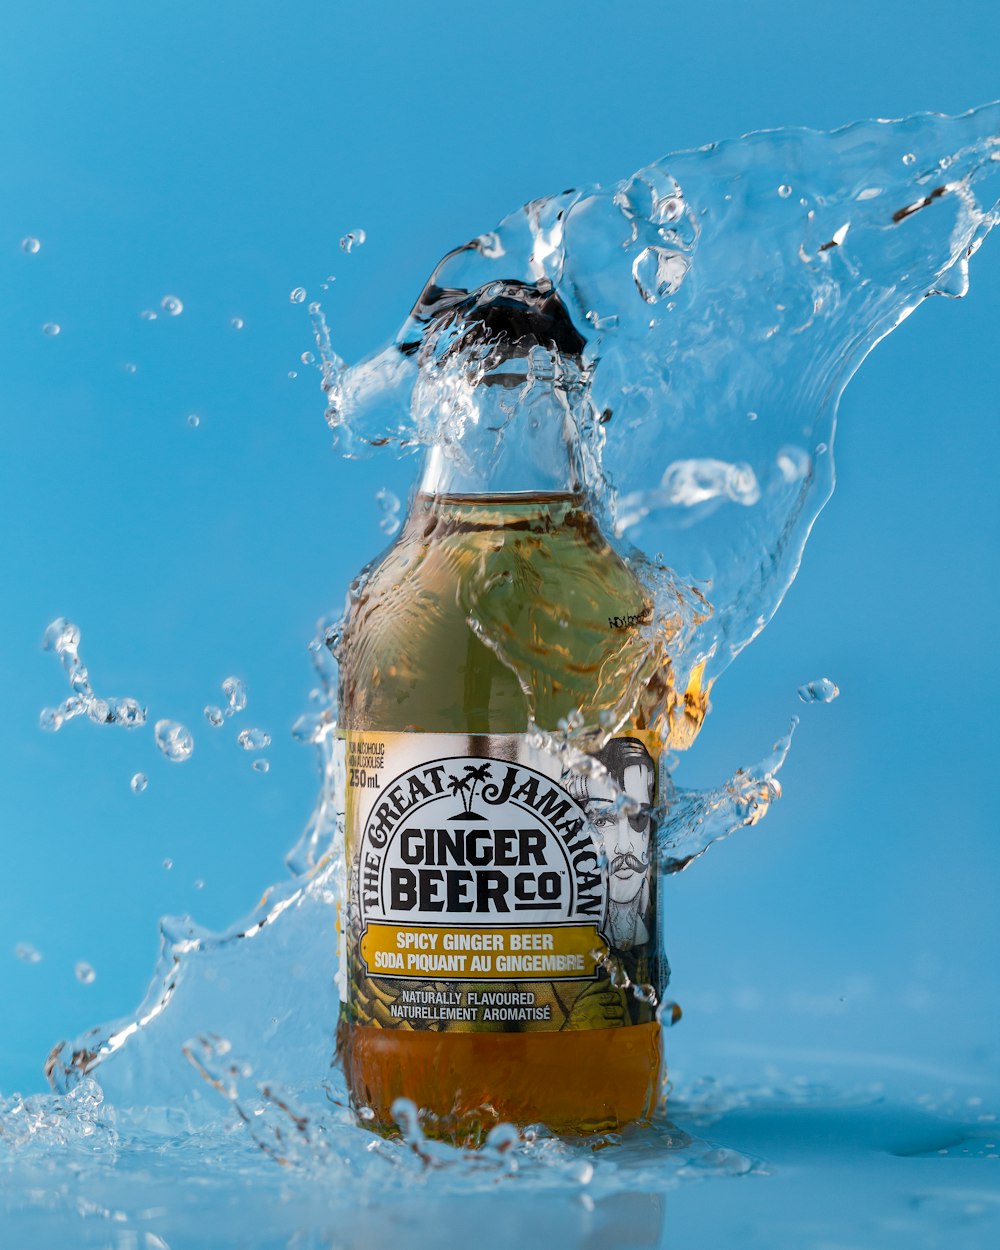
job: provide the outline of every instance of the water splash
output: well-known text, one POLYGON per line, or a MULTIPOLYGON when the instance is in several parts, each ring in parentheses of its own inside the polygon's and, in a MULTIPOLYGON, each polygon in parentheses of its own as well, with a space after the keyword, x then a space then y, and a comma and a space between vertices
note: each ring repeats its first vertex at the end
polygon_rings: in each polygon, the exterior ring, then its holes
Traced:
MULTIPOLYGON (((810 527, 833 486, 832 443, 838 395, 866 353, 929 294, 964 294, 967 262, 994 223, 1000 106, 958 118, 920 117, 897 123, 867 123, 825 136, 803 130, 774 132, 667 158, 609 189, 592 188, 534 202, 447 258, 434 274, 436 291, 478 292, 503 279, 551 283, 586 334, 587 398, 579 413, 587 487, 610 531, 661 557, 631 553, 654 592, 657 613, 648 637, 669 637, 674 671, 703 683, 676 717, 698 728, 711 682, 767 622, 795 574, 810 527)), ((341 1074, 329 1066, 342 977, 335 964, 333 929, 343 886, 343 760, 334 747, 339 618, 322 620, 311 652, 319 677, 318 695, 293 732, 316 749, 322 785, 313 815, 287 859, 293 880, 268 889, 257 910, 223 933, 208 932, 186 916, 162 921, 160 961, 139 1011, 54 1048, 47 1065, 56 1096, 0 1105, 0 1150, 114 1152, 123 1130, 148 1151, 185 1148, 197 1162, 224 1157, 248 1195, 247 1176, 345 1178, 352 1199, 434 1179, 437 1189, 489 1187, 517 1172, 519 1186, 586 1197, 592 1211, 601 1198, 713 1175, 755 1173, 753 1158, 694 1138, 662 1119, 604 1151, 499 1124, 475 1156, 425 1139, 413 1105, 398 1105, 399 1141, 374 1139, 352 1121, 341 1074)), ((448 425, 460 408, 429 404, 419 384, 426 309, 419 306, 387 350, 349 369, 334 352, 321 308, 309 306, 330 422, 344 454, 458 445, 448 425)), ((759 822, 780 793, 778 773, 790 747, 791 731, 760 761, 707 792, 674 787, 661 814, 658 837, 664 874, 682 870, 720 838, 759 822)), ((572 762, 584 725, 573 716, 537 730, 540 743, 572 762)), ((687 1109, 693 1122, 726 1115, 729 1106, 689 1086, 687 1109)), ((661 986, 636 985, 633 993, 656 997, 664 1025, 680 1016, 661 986)), ((364 593, 364 574, 349 589, 353 599, 364 593)))
POLYGON ((834 487, 833 440, 839 395, 867 353, 931 294, 964 295, 969 261, 997 219, 996 198, 1000 172, 1000 105, 990 105, 957 118, 923 114, 900 122, 863 122, 829 134, 800 129, 765 132, 667 157, 610 187, 588 187, 532 202, 445 258, 392 345, 326 380, 327 414, 339 448, 352 458, 389 445, 401 454, 432 443, 448 447, 461 412, 421 394, 423 332, 443 300, 508 280, 551 285, 586 338, 590 406, 581 421, 590 491, 611 529, 649 552, 663 552, 680 585, 697 588, 711 607, 688 648, 690 668, 702 663, 708 685, 767 623, 795 575, 810 528, 834 487))

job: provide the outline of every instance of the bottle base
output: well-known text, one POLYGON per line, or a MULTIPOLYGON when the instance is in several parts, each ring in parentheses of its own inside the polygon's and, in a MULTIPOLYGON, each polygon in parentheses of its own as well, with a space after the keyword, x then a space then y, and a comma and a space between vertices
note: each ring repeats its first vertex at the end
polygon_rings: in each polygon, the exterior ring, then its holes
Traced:
POLYGON ((552 1033, 475 1033, 415 1031, 342 1024, 338 1027, 337 1046, 352 1104, 364 1125, 387 1136, 398 1132, 391 1108, 398 1097, 410 1099, 420 1110, 424 1134, 465 1146, 480 1144, 494 1125, 506 1121, 519 1127, 541 1123, 555 1133, 575 1135, 618 1131, 631 1124, 647 1120, 657 1105, 661 1082, 661 1030, 658 1024, 552 1033))

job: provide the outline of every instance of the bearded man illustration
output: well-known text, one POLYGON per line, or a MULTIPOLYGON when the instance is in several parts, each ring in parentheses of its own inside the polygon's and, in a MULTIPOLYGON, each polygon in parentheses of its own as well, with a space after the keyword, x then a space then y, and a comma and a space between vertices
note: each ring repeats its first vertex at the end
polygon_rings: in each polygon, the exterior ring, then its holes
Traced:
POLYGON ((643 743, 635 737, 612 738, 594 757, 604 766, 606 773, 596 776, 579 777, 574 788, 603 846, 608 861, 609 895, 604 929, 613 947, 623 952, 648 944, 651 938, 651 808, 655 794, 656 774, 654 761, 643 743), (638 810, 620 803, 622 793, 639 802, 638 810))

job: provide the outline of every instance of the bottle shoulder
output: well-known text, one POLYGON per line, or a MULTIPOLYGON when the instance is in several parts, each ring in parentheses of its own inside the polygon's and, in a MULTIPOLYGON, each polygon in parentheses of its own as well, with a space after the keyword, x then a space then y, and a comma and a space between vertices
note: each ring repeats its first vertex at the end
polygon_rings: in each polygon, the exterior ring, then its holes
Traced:
POLYGON ((414 507, 394 545, 371 567, 347 615, 341 664, 342 713, 349 722, 355 713, 372 727, 410 727, 521 731, 531 716, 554 727, 556 720, 630 685, 644 645, 637 633, 651 607, 638 577, 602 533, 592 516, 564 499, 553 507, 457 505, 435 510, 414 507))

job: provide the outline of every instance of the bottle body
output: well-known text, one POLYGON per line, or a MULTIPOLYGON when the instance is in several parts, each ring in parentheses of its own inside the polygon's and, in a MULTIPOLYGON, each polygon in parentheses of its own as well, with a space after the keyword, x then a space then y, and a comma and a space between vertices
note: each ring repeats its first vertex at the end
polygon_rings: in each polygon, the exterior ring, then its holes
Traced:
POLYGON ((347 750, 348 897, 343 937, 348 985, 337 1042, 352 1101, 374 1127, 390 1129, 394 1099, 404 1095, 429 1114, 429 1130, 457 1141, 478 1141, 497 1120, 544 1124, 558 1132, 613 1130, 650 1114, 661 1086, 660 1031, 649 995, 631 990, 659 980, 654 840, 649 818, 661 781, 656 760, 667 699, 663 664, 641 632, 652 608, 638 578, 603 535, 577 492, 417 496, 397 542, 363 581, 347 615, 341 648, 340 728, 347 750), (594 771, 559 759, 533 736, 533 724, 551 729, 568 722, 605 728, 575 741, 600 762, 594 771), (642 801, 624 809, 612 800, 624 790, 642 801))

